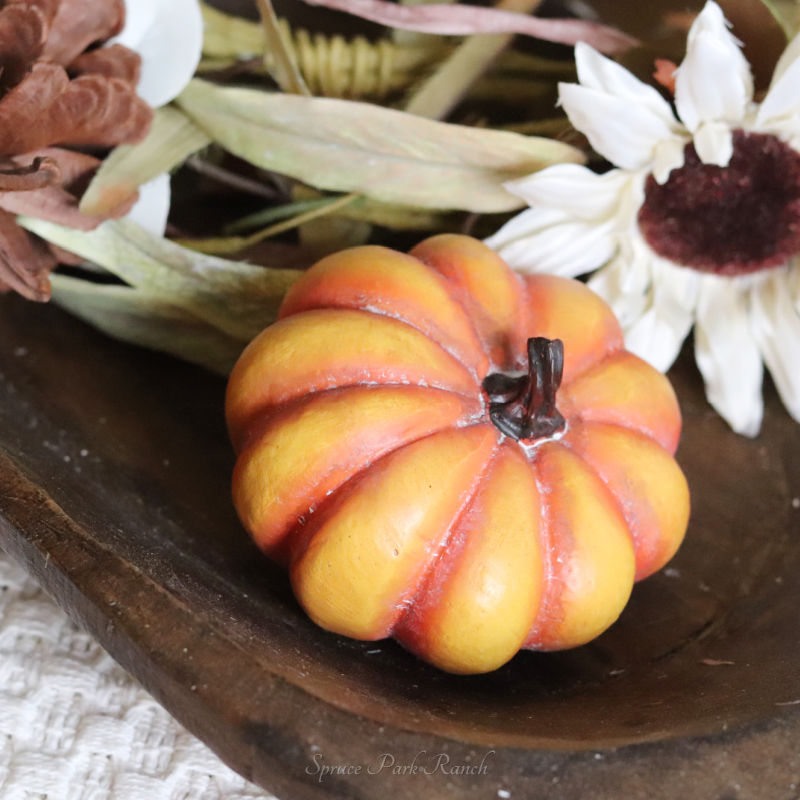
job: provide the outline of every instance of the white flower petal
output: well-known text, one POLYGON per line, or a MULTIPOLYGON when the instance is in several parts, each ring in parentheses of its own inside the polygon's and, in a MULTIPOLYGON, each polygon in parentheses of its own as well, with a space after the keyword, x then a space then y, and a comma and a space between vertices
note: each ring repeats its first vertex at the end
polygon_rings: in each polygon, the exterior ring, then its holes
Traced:
MULTIPOLYGON (((500 237, 508 232, 504 228, 494 237, 487 241, 511 267, 524 272, 548 273, 569 277, 573 277, 597 268, 606 262, 613 255, 616 248, 615 238, 609 224, 595 224, 566 219, 542 226, 541 221, 549 217, 535 211, 522 212, 519 217, 531 216, 521 221, 520 228, 525 230, 525 235, 508 240, 506 244, 499 245, 500 237)), ((515 222, 515 217, 506 227, 515 222)))
POLYGON ((676 72, 675 99, 678 114, 688 129, 694 132, 703 121, 717 121, 740 122, 744 117, 747 105, 752 98, 753 84, 750 68, 739 47, 737 41, 728 30, 722 11, 716 3, 708 2, 692 26, 688 39, 686 57, 676 72))
POLYGON ((788 270, 780 269, 752 290, 752 326, 754 336, 780 396, 788 411, 796 420, 800 421, 800 315, 792 302, 788 270))
POLYGON ((523 199, 532 207, 541 206, 568 211, 570 215, 587 220, 607 217, 615 212, 619 204, 619 198, 631 176, 620 170, 613 170, 600 175, 582 166, 571 164, 559 164, 542 170, 524 178, 504 184, 506 189, 523 199))
POLYGON ((631 248, 623 247, 621 252, 608 264, 593 275, 588 283, 589 287, 604 299, 612 309, 623 328, 629 327, 637 321, 647 308, 648 300, 647 289, 650 281, 649 264, 636 259, 630 259, 626 251, 631 248))
POLYGON ((662 119, 666 126, 677 131, 680 126, 674 115, 670 106, 656 89, 642 82, 626 69, 612 60, 602 55, 586 43, 580 42, 575 46, 575 58, 579 82, 583 86, 624 100, 640 108, 644 107, 652 114, 662 119))
POLYGON ((627 348, 646 360, 659 370, 665 371, 672 365, 680 350, 683 342, 692 327, 697 299, 699 273, 672 265, 662 259, 655 258, 652 265, 652 283, 649 306, 639 319, 625 331, 627 348))
POLYGON ((791 41, 784 50, 775 67, 772 78, 771 86, 775 85, 776 81, 780 80, 800 57, 800 34, 797 34, 791 41))
POLYGON ((795 258, 792 262, 787 280, 790 290, 790 295, 796 311, 800 314, 800 259, 795 258))
POLYGON ((170 178, 169 173, 164 173, 139 187, 139 198, 134 206, 125 218, 134 222, 157 236, 163 236, 165 232, 171 197, 170 178))
POLYGON ((776 66, 769 89, 760 106, 756 118, 756 124, 760 129, 773 125, 779 120, 789 117, 800 117, 800 96, 798 96, 798 87, 800 83, 800 34, 789 43, 776 66))
POLYGON ((203 36, 203 20, 197 0, 126 0, 126 23, 122 32, 114 40, 135 50, 142 56, 142 71, 136 93, 152 106, 158 107, 167 103, 179 94, 193 75, 200 59, 203 36))
POLYGON ((700 160, 704 163, 724 167, 728 165, 733 154, 733 137, 731 128, 727 124, 718 122, 702 122, 695 133, 694 138, 695 149, 700 160))
POLYGON ((595 150, 614 164, 626 169, 635 170, 647 167, 652 160, 655 148, 661 141, 675 136, 669 124, 660 116, 651 112, 647 107, 634 105, 629 100, 574 84, 561 83, 559 87, 559 98, 572 124, 586 135, 595 150))
POLYGON ((695 329, 695 355, 697 364, 705 380, 706 395, 709 402, 737 433, 754 437, 759 431, 763 414, 762 384, 763 376, 762 359, 750 327, 748 292, 736 279, 708 275, 701 277, 695 329))
POLYGON ((484 240, 485 244, 497 251, 520 239, 533 235, 550 226, 560 224, 568 220, 571 216, 566 212, 560 209, 542 208, 524 210, 507 221, 495 234, 484 240))
POLYGON ((160 3, 164 0, 125 0, 125 22, 122 30, 113 41, 135 49, 144 39, 148 31, 154 26, 160 3))
POLYGON ((675 137, 658 143, 654 151, 652 169, 652 173, 656 181, 662 185, 667 181, 672 170, 682 167, 684 163, 686 142, 681 138, 675 137))

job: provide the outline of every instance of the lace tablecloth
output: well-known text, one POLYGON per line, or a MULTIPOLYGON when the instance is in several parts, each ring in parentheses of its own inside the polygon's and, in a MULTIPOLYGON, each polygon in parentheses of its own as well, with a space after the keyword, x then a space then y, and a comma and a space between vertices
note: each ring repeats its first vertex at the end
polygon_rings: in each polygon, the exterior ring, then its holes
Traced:
POLYGON ((0 799, 7 800, 262 800, 270 796, 226 767, 207 747, 183 728, 86 633, 78 629, 25 572, 0 551, 0 799))

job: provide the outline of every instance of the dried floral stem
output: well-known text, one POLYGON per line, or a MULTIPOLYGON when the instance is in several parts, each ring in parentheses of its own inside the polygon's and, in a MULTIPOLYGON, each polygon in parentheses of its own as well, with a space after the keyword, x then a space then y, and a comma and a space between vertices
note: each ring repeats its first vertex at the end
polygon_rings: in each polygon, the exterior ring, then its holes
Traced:
MULTIPOLYGON (((434 119, 441 119, 446 117, 474 83, 491 65, 513 39, 513 34, 489 34, 470 38, 457 48, 429 80, 415 93, 407 104, 405 110, 413 114, 434 119)), ((530 13, 537 8, 542 0, 500 0, 496 7, 499 10, 514 11, 520 13, 530 13)))
POLYGON ((331 199, 328 203, 266 228, 248 236, 219 237, 204 239, 193 239, 177 240, 181 245, 200 252, 216 255, 225 255, 237 253, 266 239, 295 228, 306 223, 332 213, 362 197, 359 193, 351 193, 331 199))
POLYGON ((257 5, 266 37, 267 48, 264 57, 265 65, 281 89, 288 93, 307 96, 311 95, 297 66, 295 58, 291 48, 280 28, 277 16, 270 0, 256 0, 257 5))
POLYGON ((190 168, 197 172, 231 188, 256 196, 271 200, 283 199, 287 196, 281 188, 268 186, 261 182, 233 172, 197 156, 192 156, 184 163, 190 168))
POLYGON ((271 206, 263 210, 239 219, 223 228, 224 235, 235 235, 285 219, 295 217, 300 214, 329 206, 331 202, 330 197, 319 197, 315 199, 301 200, 275 206, 271 206))

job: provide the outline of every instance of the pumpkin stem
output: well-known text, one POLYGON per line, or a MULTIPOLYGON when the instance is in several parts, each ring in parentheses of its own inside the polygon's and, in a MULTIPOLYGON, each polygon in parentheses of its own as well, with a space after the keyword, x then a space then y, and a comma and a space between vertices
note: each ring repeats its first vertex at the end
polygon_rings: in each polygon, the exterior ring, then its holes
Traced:
POLYGON ((491 374, 483 380, 483 388, 490 398, 490 419, 503 434, 517 440, 534 440, 549 437, 564 429, 566 422, 555 406, 556 394, 562 380, 564 360, 563 341, 532 336, 527 342, 528 358, 528 373, 514 377, 500 372, 491 374))

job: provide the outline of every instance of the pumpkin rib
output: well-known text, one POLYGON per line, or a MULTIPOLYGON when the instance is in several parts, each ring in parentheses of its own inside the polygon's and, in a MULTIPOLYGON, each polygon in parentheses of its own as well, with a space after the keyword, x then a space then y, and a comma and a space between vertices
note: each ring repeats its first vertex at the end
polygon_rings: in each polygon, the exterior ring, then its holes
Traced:
MULTIPOLYGON (((484 423, 477 421, 461 426, 457 424, 445 425, 408 441, 403 441, 393 448, 382 453, 376 458, 354 472, 323 496, 318 503, 309 510, 308 515, 316 521, 322 518, 332 506, 341 501, 342 493, 353 487, 373 469, 380 466, 382 461, 399 452, 424 440, 450 430, 465 430, 484 423)), ((287 530, 281 541, 287 544, 286 548, 281 547, 277 552, 282 562, 292 564, 305 553, 321 522, 310 525, 308 520, 299 521, 287 530), (289 561, 284 560, 287 556, 289 561)))
MULTIPOLYGON (((494 345, 484 337, 473 323, 473 327, 481 344, 482 350, 488 361, 487 373, 484 378, 492 372, 506 370, 513 367, 524 366, 514 361, 513 356, 515 349, 510 332, 525 322, 522 316, 522 303, 518 303, 514 313, 517 318, 502 334, 494 345), (502 349, 504 355, 502 363, 497 363, 492 351, 498 347, 502 349)), ((470 314, 465 301, 470 299, 470 294, 467 290, 451 284, 452 297, 470 318, 471 323, 476 314, 470 314)), ((441 276, 446 280, 446 276, 441 276)))
POLYGON ((252 424, 253 419, 268 411, 271 405, 282 405, 301 395, 323 388, 335 388, 337 377, 348 385, 363 383, 382 384, 380 372, 391 372, 394 364, 399 376, 409 375, 413 385, 429 385, 463 394, 480 394, 480 383, 469 369, 439 344, 414 327, 386 315, 376 315, 364 310, 317 309, 284 318, 248 346, 231 374, 226 395, 226 414, 234 443, 240 438, 240 433, 252 424), (313 344, 315 348, 330 346, 335 353, 336 344, 327 342, 326 328, 336 322, 358 324, 359 335, 372 334, 378 341, 369 355, 368 343, 363 347, 358 337, 351 337, 336 366, 321 370, 313 358, 318 355, 311 350, 312 360, 301 359, 302 366, 287 360, 285 354, 313 344), (267 356, 287 365, 292 380, 280 375, 276 379, 262 367, 267 356), (359 357, 368 360, 368 367, 358 362, 359 357), (391 352, 404 347, 406 352, 391 352))
POLYGON ((539 448, 528 458, 539 495, 542 500, 539 506, 539 535, 541 547, 543 567, 542 574, 542 588, 538 606, 535 611, 527 634, 523 643, 523 648, 534 649, 527 644, 533 633, 541 624, 541 618, 543 614, 551 615, 557 611, 559 607, 560 594, 555 592, 551 591, 553 582, 556 576, 555 563, 556 555, 550 521, 549 506, 546 500, 550 493, 549 487, 543 479, 537 466, 537 459, 539 452, 539 448))
POLYGON ((361 639, 373 640, 390 636, 397 618, 401 616, 425 566, 434 558, 452 523, 471 494, 479 472, 497 448, 496 438, 486 425, 472 427, 464 431, 442 431, 388 454, 373 465, 373 470, 361 477, 348 494, 340 493, 304 541, 305 549, 292 560, 290 575, 296 596, 316 621, 331 630, 361 639), (391 517, 374 518, 368 510, 377 502, 383 511, 385 502, 393 505, 404 521, 399 524, 391 517), (351 568, 372 586, 369 592, 371 608, 362 606, 357 600, 367 590, 360 579, 353 585, 351 568), (444 446, 456 460, 450 462, 448 470, 442 470, 440 453, 444 446), (341 578, 332 585, 327 581, 335 563, 341 578), (417 483, 422 495, 406 493, 417 483), (420 507, 408 506, 410 497, 415 497, 420 507), (376 595, 384 595, 380 605, 374 603, 376 595), (405 509, 410 509, 410 516, 402 517, 405 509))
POLYGON ((495 252, 479 241, 460 234, 438 234, 423 240, 408 253, 447 281, 452 298, 459 304, 469 319, 489 360, 488 371, 494 371, 520 367, 514 356, 515 345, 509 334, 515 328, 508 323, 507 315, 500 323, 496 314, 490 313, 484 300, 472 290, 477 285, 484 289, 496 283, 498 276, 508 280, 514 297, 512 313, 517 327, 522 324, 525 315, 523 285, 522 277, 501 261, 495 252), (451 254, 444 255, 441 248, 443 243, 472 251, 462 253, 468 261, 488 263, 499 270, 494 276, 483 275, 479 284, 475 283, 475 274, 464 284, 455 279, 462 276, 451 270, 451 254), (487 321, 486 331, 479 323, 480 319, 487 321), (498 349, 502 350, 502 358, 496 358, 498 349))
MULTIPOLYGON (((565 435, 559 441, 560 444, 571 452, 576 458, 580 460, 585 467, 607 488, 609 495, 626 523, 626 530, 628 533, 632 544, 636 549, 636 542, 631 529, 628 523, 628 519, 623 504, 617 494, 611 487, 605 478, 584 456, 576 447, 574 439, 570 438, 569 428, 565 435)), ((620 425, 614 425, 619 429, 630 433, 635 431, 620 425)), ((585 427, 592 424, 578 419, 578 425, 585 427)), ((648 437, 657 444, 656 440, 648 437)))
MULTIPOLYGON (((382 263, 383 268, 401 265, 405 268, 411 265, 434 284, 451 305, 449 311, 457 314, 456 326, 465 328, 471 335, 472 341, 465 341, 463 332, 452 330, 439 322, 435 315, 412 294, 398 298, 390 293, 396 302, 394 312, 387 308, 380 291, 372 286, 366 291, 348 284, 337 286, 333 267, 325 263, 343 257, 342 253, 327 257, 309 270, 307 282, 302 279, 290 289, 279 313, 279 319, 308 310, 325 308, 336 309, 367 310, 371 313, 382 314, 407 323, 441 345, 459 360, 479 381, 483 362, 487 360, 483 344, 468 311, 453 297, 450 282, 442 275, 417 258, 403 254, 401 263, 395 260, 400 254, 385 248, 378 248, 391 256, 382 263), (313 271, 320 265, 326 266, 321 276, 316 276, 313 271), (430 328, 422 327, 412 319, 414 314, 430 328), (457 344, 463 355, 450 347, 457 344), (326 286, 326 279, 333 285, 326 286)), ((366 246, 349 251, 351 257, 361 251, 375 246, 366 246)), ((387 281, 391 289, 392 281, 387 281)))
POLYGON ((448 527, 447 533, 438 549, 431 556, 420 578, 414 593, 407 603, 402 613, 395 621, 390 635, 394 635, 398 627, 402 627, 408 616, 412 612, 418 601, 424 594, 429 580, 436 566, 438 558, 445 558, 447 549, 459 527, 459 523, 468 512, 487 478, 491 474, 491 470, 500 452, 500 447, 498 445, 486 462, 480 474, 474 483, 468 496, 448 527))
MULTIPOLYGON (((689 507, 689 492, 685 477, 671 454, 656 440, 644 433, 621 425, 598 422, 580 423, 577 430, 573 429, 572 437, 565 437, 565 444, 585 462, 608 488, 618 505, 628 527, 634 547, 637 567, 636 581, 644 579, 662 567, 675 553, 688 523, 689 507), (629 437, 632 447, 638 448, 637 439, 663 456, 660 467, 658 495, 667 491, 673 518, 664 520, 664 514, 650 500, 660 500, 654 493, 651 498, 641 493, 652 487, 641 481, 631 482, 630 478, 618 487, 614 485, 623 475, 613 474, 621 456, 618 450, 604 463, 603 454, 591 456, 588 452, 588 443, 609 433, 629 437), (648 528, 655 528, 656 537, 648 537, 648 528), (666 529, 665 525, 671 526, 672 530, 666 529)), ((630 469, 624 474, 639 477, 643 472, 639 469, 630 469)), ((651 461, 653 456, 647 453, 651 461)))
POLYGON ((582 424, 593 422, 614 425, 643 434, 654 440, 671 455, 675 453, 681 429, 681 413, 677 398, 667 378, 646 362, 623 348, 610 353, 602 359, 597 361, 562 385, 560 392, 562 399, 562 413, 582 424), (642 375, 655 382, 644 393, 639 387, 638 394, 647 402, 638 409, 624 397, 616 402, 609 402, 605 405, 598 405, 596 397, 591 398, 591 402, 575 402, 574 392, 578 384, 593 377, 606 390, 618 390, 622 383, 602 374, 607 370, 618 369, 629 370, 633 368, 642 369, 642 375), (631 412, 643 411, 637 424, 636 415, 631 412))
MULTIPOLYGON (((610 356, 624 350, 624 334, 611 308, 582 282, 559 276, 537 273, 525 276, 522 280, 524 303, 521 325, 513 329, 514 345, 524 352, 527 338, 532 335, 541 336, 551 339, 561 338, 564 342, 566 360, 563 384, 567 386, 610 356), (596 353, 584 353, 576 369, 570 355, 571 343, 565 333, 565 329, 574 335, 575 331, 569 329, 580 319, 580 335, 585 336, 589 332, 591 342, 602 341, 603 347, 596 353), (535 317, 543 305, 547 308, 554 298, 564 294, 565 290, 570 293, 571 303, 564 303, 563 313, 545 314, 545 320, 535 317), (571 317, 570 312, 581 305, 585 306, 583 314, 571 317)), ((578 340, 577 345, 587 344, 578 340)))
MULTIPOLYGON (((272 430, 272 439, 279 441, 285 424, 290 424, 297 411, 304 409, 312 411, 319 398, 303 398, 292 408, 282 409, 280 413, 264 419, 247 448, 240 453, 234 473, 234 487, 238 486, 242 493, 238 497, 235 492, 236 506, 245 525, 262 550, 278 553, 276 560, 282 551, 281 542, 285 540, 292 526, 283 530, 274 529, 269 534, 263 523, 264 513, 262 495, 252 493, 260 490, 244 480, 245 471, 251 469, 251 464, 262 457, 264 444, 263 437, 272 430)), ((361 457, 353 462, 351 470, 347 472, 346 477, 328 488, 336 490, 353 477, 375 464, 377 452, 379 459, 411 443, 443 431, 458 428, 459 414, 452 422, 426 427, 419 436, 411 431, 411 439, 391 438, 384 449, 371 447, 364 441, 361 457)), ((325 470, 316 475, 314 487, 304 492, 303 496, 313 499, 338 466, 344 471, 350 468, 339 459, 331 462, 325 470)), ((399 386, 413 400, 413 395, 422 396, 435 391, 443 399, 450 393, 440 390, 399 386)), ((362 387, 330 391, 329 398, 347 401, 347 395, 360 390, 361 397, 367 397, 371 390, 364 392, 362 387)), ((285 499, 276 505, 274 513, 286 517, 286 512, 279 511, 287 504, 285 499)), ((302 505, 297 507, 296 512, 298 519, 308 512, 302 505)), ((443 407, 435 410, 439 414, 450 414, 449 410, 443 407)), ((422 408, 419 417, 429 416, 426 408, 422 408)), ((478 417, 477 410, 468 418, 475 421, 478 417)), ((463 411, 465 405, 460 399, 456 398, 463 411)), ((389 422, 394 422, 398 418, 392 417, 389 422)), ((400 433, 396 432, 393 437, 399 437, 400 433)))
MULTIPOLYGON (((360 311, 377 316, 388 318, 405 325, 421 334, 439 347, 452 358, 461 366, 468 371, 470 375, 474 378, 479 388, 482 378, 476 369, 468 364, 455 352, 443 342, 436 338, 429 332, 422 329, 410 321, 398 315, 390 313, 383 309, 367 305, 356 308, 355 307, 348 310, 360 311)), ((475 332, 480 348, 481 355, 488 360, 484 344, 475 332)), ((470 326, 475 330, 470 319, 470 326)))
POLYGON ((466 424, 474 424, 485 412, 485 403, 482 397, 446 388, 414 383, 404 383, 392 381, 384 383, 380 382, 358 382, 311 390, 288 400, 260 408, 252 414, 253 420, 247 425, 242 427, 243 432, 238 439, 237 454, 244 452, 253 440, 257 438, 276 416, 288 413, 314 399, 321 398, 337 392, 358 389, 372 389, 376 391, 383 389, 413 389, 436 394, 440 393, 452 395, 474 405, 477 409, 466 424))
MULTIPOLYGON (((555 562, 567 564, 566 571, 554 568, 550 580, 559 580, 567 586, 574 580, 581 581, 580 572, 575 573, 568 566, 575 553, 590 554, 583 563, 596 572, 598 553, 601 560, 616 548, 613 558, 615 582, 620 585, 620 570, 625 563, 621 559, 629 560, 630 583, 621 603, 619 587, 610 582, 600 586, 601 594, 586 607, 586 597, 577 596, 579 614, 571 618, 564 585, 557 595, 560 616, 551 616, 544 628, 535 623, 526 640, 526 646, 533 649, 556 650, 577 646, 595 638, 613 623, 628 601, 634 580, 635 560, 635 544, 618 499, 589 463, 571 447, 565 445, 563 440, 546 444, 549 450, 541 453, 537 465, 537 476, 542 477, 543 468, 563 479, 577 466, 577 485, 585 482, 585 475, 600 491, 596 496, 595 513, 600 512, 600 524, 594 514, 590 525, 581 506, 585 497, 590 496, 592 487, 583 486, 582 498, 574 505, 564 505, 563 493, 570 491, 568 483, 560 484, 553 490, 545 480, 545 495, 548 499, 555 495, 559 501, 543 503, 543 513, 547 515, 546 528, 549 548, 559 552, 555 562), (597 621, 586 631, 569 630, 577 618, 585 626, 585 615, 589 607, 600 610, 600 628, 597 621), (566 550, 559 536, 570 534, 572 547, 566 550), (579 527, 564 526, 565 519, 579 527), (572 507, 576 509, 573 516, 565 515, 567 508, 572 514, 572 507), (614 542, 620 528, 625 532, 614 542), (612 513, 606 517, 604 507, 612 513), (562 453, 569 454, 565 462, 562 453), (604 547, 597 547, 600 540, 604 547)), ((540 608, 552 609, 553 594, 549 582, 546 586, 540 608)), ((596 583, 590 578, 585 585, 596 591, 596 583)), ((598 574, 606 578, 612 573, 607 569, 598 574)))
POLYGON ((538 610, 544 578, 544 555, 539 530, 541 518, 539 490, 528 460, 518 449, 505 442, 499 445, 463 511, 453 523, 447 543, 447 552, 427 572, 406 613, 392 634, 403 646, 439 667, 459 674, 470 674, 498 668, 517 652, 525 640, 538 610), (505 481, 509 476, 515 488, 508 494, 505 481), (500 577, 503 589, 493 584, 500 577), (469 605, 475 598, 481 598, 475 606, 469 605))

